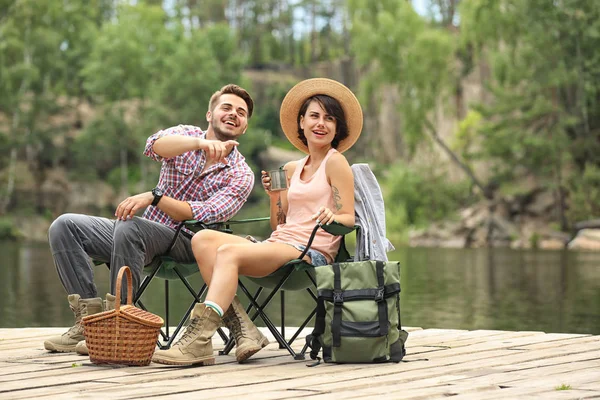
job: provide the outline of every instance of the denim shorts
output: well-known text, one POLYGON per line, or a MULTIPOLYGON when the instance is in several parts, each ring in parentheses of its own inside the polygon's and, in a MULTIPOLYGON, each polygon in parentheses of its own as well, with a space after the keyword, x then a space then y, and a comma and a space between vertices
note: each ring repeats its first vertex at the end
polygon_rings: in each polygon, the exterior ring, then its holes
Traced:
MULTIPOLYGON (((329 264, 326 259, 326 258, 321 252, 311 249, 309 249, 306 254, 307 255, 311 258, 311 264, 316 267, 321 266, 327 265, 329 264)), ((302 252, 307 247, 303 245, 298 245, 287 243, 285 243, 293 247, 302 252)))
MULTIPOLYGON (((311 249, 310 248, 306 254, 311 258, 311 263, 314 267, 328 265, 326 258, 321 252, 311 249)), ((283 243, 293 247, 302 252, 303 252, 306 246, 297 244, 299 245, 288 243, 283 243)), ((253 242, 254 243, 258 243, 259 241, 250 235, 248 235, 244 238, 253 242)), ((265 242, 267 241, 262 241, 265 242)))

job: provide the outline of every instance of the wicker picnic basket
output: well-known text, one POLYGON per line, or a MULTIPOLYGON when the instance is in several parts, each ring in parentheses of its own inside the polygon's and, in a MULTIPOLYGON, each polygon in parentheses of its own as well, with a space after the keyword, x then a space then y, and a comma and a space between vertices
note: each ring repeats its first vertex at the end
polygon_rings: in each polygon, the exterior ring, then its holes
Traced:
POLYGON ((129 267, 125 266, 118 271, 116 290, 115 309, 92 315, 83 318, 84 334, 91 362, 98 364, 115 364, 137 366, 144 366, 150 364, 156 345, 160 329, 164 323, 163 319, 149 312, 139 309, 132 305, 132 276, 129 267), (124 273, 127 278, 127 305, 121 305, 121 285, 124 273))

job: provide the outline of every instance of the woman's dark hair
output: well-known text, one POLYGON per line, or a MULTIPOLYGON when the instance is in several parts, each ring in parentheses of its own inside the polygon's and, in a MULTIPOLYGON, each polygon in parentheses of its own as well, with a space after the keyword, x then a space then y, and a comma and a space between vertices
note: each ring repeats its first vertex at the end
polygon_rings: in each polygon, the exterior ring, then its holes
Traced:
POLYGON ((336 133, 334 138, 331 143, 333 148, 337 148, 340 143, 346 138, 348 137, 348 127, 344 111, 339 102, 335 99, 326 95, 314 95, 306 100, 301 107, 297 116, 298 136, 302 143, 307 146, 307 140, 303 130, 300 127, 300 123, 301 117, 305 115, 309 105, 312 101, 316 101, 325 111, 328 114, 334 117, 336 121, 336 133))

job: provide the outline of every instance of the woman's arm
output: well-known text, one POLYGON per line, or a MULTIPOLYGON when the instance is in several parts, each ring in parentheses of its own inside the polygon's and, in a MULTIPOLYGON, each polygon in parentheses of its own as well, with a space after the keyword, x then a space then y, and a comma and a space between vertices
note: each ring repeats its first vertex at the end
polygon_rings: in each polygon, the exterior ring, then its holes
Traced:
MULTIPOLYGON (((270 225, 272 230, 275 230, 277 226, 286 222, 286 216, 288 207, 287 196, 287 190, 284 190, 276 192, 272 192, 268 190, 269 178, 263 177, 262 182, 265 189, 270 198, 270 225)), ((288 183, 288 189, 289 187, 289 183, 296 167, 296 161, 287 163, 284 167, 288 183)))
POLYGON ((327 215, 324 211, 326 207, 321 207, 316 216, 319 221, 323 223, 330 223, 335 221, 349 227, 353 227, 355 223, 354 198, 354 179, 351 167, 345 157, 340 153, 335 153, 327 160, 326 169, 326 174, 333 193, 334 207, 331 211, 334 215, 327 215))

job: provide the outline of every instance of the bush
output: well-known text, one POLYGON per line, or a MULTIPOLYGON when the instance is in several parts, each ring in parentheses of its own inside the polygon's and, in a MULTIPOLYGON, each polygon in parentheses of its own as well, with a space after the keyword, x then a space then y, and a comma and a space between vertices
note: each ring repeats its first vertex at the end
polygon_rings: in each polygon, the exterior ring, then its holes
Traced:
POLYGON ((586 164, 583 174, 575 174, 569 182, 570 196, 568 215, 569 220, 574 223, 579 221, 583 221, 600 217, 600 168, 591 164, 586 164))
POLYGON ((471 194, 469 182, 465 181, 453 183, 448 180, 446 173, 430 170, 415 171, 405 164, 400 163, 391 167, 382 183, 382 188, 386 205, 386 220, 387 229, 392 232, 403 232, 410 226, 425 226, 434 221, 445 219, 452 215, 457 209, 469 203, 471 194))
POLYGON ((8 218, 0 218, 0 240, 16 240, 20 238, 20 234, 17 229, 12 220, 8 218))

